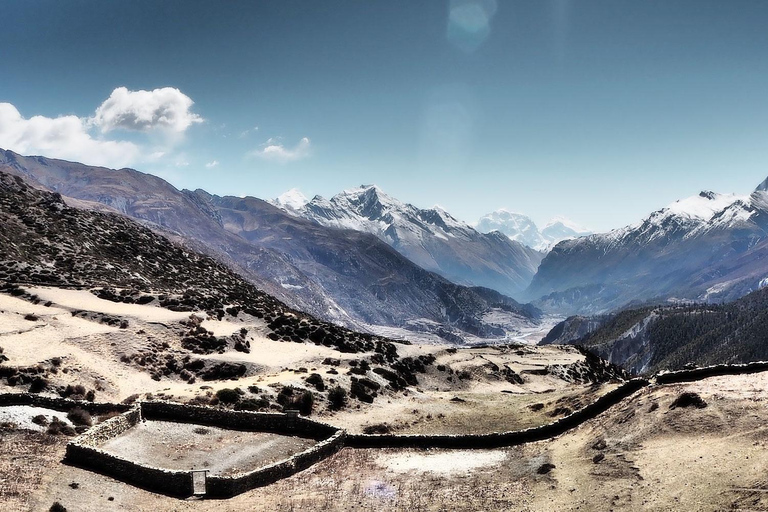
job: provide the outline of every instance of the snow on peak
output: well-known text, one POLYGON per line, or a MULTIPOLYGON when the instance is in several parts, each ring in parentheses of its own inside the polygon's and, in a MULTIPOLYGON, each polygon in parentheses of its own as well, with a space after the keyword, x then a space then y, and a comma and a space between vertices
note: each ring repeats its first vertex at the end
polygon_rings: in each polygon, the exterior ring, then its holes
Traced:
POLYGON ((702 191, 697 195, 676 201, 658 212, 662 214, 670 214, 695 220, 708 221, 717 213, 722 211, 737 201, 746 199, 745 197, 732 194, 721 194, 709 191, 702 191))
POLYGON ((271 203, 282 208, 292 210, 297 210, 301 208, 310 201, 306 197, 298 188, 292 188, 275 199, 271 203))
POLYGON ((767 178, 757 186, 755 190, 757 192, 768 192, 768 178, 767 178))
POLYGON ((560 241, 588 234, 590 232, 564 217, 555 217, 540 231, 532 219, 525 215, 502 208, 480 218, 475 227, 482 232, 498 231, 507 235, 510 239, 515 240, 537 250, 546 251, 560 241))
POLYGON ((580 225, 568 218, 563 216, 554 216, 548 221, 543 230, 547 230, 548 228, 559 227, 561 226, 571 231, 575 234, 584 235, 591 234, 591 231, 580 225))

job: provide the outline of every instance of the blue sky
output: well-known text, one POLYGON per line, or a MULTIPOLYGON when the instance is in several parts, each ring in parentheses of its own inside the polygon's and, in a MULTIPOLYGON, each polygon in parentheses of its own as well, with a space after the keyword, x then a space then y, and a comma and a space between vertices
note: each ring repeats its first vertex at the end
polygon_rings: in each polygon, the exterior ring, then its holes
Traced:
POLYGON ((273 197, 292 187, 328 197, 345 188, 373 182, 400 199, 425 207, 439 204, 459 218, 470 222, 500 206, 525 213, 541 224, 553 215, 564 215, 597 231, 632 223, 654 209, 703 189, 746 193, 768 175, 768 6, 764 0, 618 0, 314 1, 182 2, 46 1, 28 0, 4 3, 0 48, 3 70, 0 87, 0 147, 117 167, 126 165, 164 177, 180 188, 203 188, 213 193, 273 197))

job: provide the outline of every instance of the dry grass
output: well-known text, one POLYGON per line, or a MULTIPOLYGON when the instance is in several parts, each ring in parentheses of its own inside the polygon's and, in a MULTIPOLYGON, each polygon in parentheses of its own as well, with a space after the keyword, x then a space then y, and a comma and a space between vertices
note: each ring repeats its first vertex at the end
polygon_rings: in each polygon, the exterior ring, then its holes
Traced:
POLYGON ((57 465, 63 454, 63 449, 67 439, 60 437, 28 431, 0 431, 0 510, 8 512, 25 511, 30 509, 29 498, 31 489, 36 489, 41 485, 44 475, 57 465))

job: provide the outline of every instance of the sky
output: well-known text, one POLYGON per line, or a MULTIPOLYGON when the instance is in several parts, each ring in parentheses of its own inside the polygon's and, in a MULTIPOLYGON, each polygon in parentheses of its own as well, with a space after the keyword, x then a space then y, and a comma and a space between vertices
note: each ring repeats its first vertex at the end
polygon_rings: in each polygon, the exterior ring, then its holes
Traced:
POLYGON ((327 197, 362 184, 377 184, 390 195, 421 207, 441 206, 468 223, 499 207, 525 213, 541 225, 558 214, 600 232, 628 224, 675 200, 707 190, 748 194, 768 173, 768 2, 763 0, 511 0, 229 1, 26 1, 4 2, 0 49, 0 147, 28 155, 42 155, 117 168, 126 166, 161 176, 179 188, 202 188, 212 193, 272 198, 291 188, 327 197))

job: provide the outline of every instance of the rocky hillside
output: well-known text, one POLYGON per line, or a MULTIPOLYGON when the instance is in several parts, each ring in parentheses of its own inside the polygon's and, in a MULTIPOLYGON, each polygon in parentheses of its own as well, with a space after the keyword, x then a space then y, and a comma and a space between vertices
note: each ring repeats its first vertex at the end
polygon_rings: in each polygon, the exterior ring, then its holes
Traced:
POLYGON ((156 301, 159 305, 179 311, 206 311, 209 316, 221 318, 241 311, 266 321, 272 338, 293 341, 309 340, 347 351, 374 350, 388 357, 396 357, 395 345, 383 338, 354 332, 293 310, 278 300, 259 290, 213 259, 190 251, 120 215, 76 209, 66 205, 60 195, 34 189, 18 177, 0 173, 0 222, 3 226, 0 236, 0 282, 7 293, 20 294, 18 284, 95 288, 100 297, 115 301, 144 303, 156 301), (128 293, 115 294, 108 290, 114 287, 125 289, 128 293))
POLYGON ((140 221, 154 230, 230 265, 250 281, 292 307, 323 319, 358 329, 376 331, 378 326, 399 328, 398 333, 425 332, 454 342, 467 336, 503 339, 510 330, 537 322, 538 311, 491 290, 459 286, 417 266, 372 235, 330 228, 294 216, 256 198, 218 198, 201 191, 180 191, 159 178, 129 169, 113 170, 40 157, 24 157, 9 151, 0 152, 0 170, 21 176, 35 184, 60 194, 77 206, 112 210, 140 221), (497 312, 504 315, 504 323, 485 321, 488 315, 498 318, 497 312))
POLYGON ((728 304, 649 307, 625 310, 611 315, 589 318, 570 318, 554 328, 542 343, 565 343, 582 345, 594 353, 635 373, 650 373, 664 369, 679 369, 691 364, 698 366, 725 363, 742 363, 768 359, 768 288, 763 288, 728 304), (586 335, 576 338, 567 334, 587 330, 586 335))

